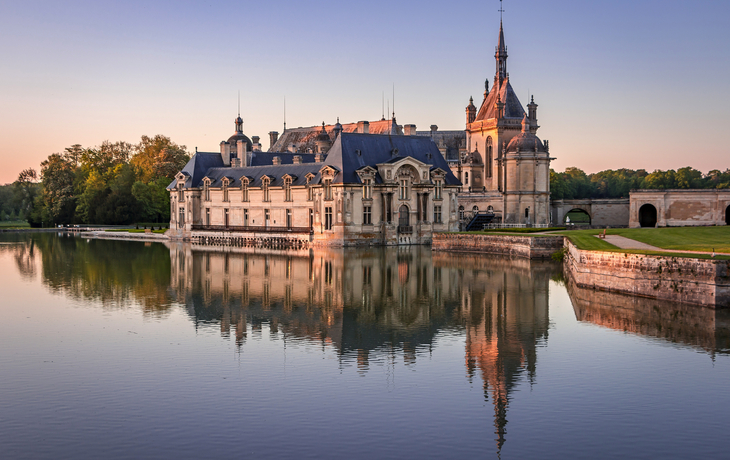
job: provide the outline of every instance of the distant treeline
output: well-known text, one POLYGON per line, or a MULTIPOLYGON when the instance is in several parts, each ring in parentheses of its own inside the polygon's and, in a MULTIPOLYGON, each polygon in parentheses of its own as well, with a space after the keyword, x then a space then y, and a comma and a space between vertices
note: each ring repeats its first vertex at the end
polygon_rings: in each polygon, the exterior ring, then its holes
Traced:
POLYGON ((0 220, 26 220, 34 227, 81 223, 96 224, 127 224, 137 222, 169 222, 170 216, 169 195, 166 189, 176 173, 182 169, 190 157, 185 146, 179 146, 163 135, 158 135, 154 137, 143 136, 140 142, 135 145, 125 142, 112 143, 107 141, 97 147, 85 148, 78 144, 73 145, 61 153, 54 153, 41 163, 40 178, 34 169, 27 169, 21 172, 17 180, 11 184, 0 186, 0 220))
POLYGON ((569 199, 604 198, 628 198, 630 190, 639 189, 725 189, 730 188, 730 168, 723 171, 713 170, 705 174, 690 167, 681 168, 676 171, 672 170, 663 171, 659 170, 649 173, 642 169, 638 170, 625 169, 607 170, 588 175, 578 168, 571 167, 560 173, 550 170, 550 187, 552 200, 569 199))

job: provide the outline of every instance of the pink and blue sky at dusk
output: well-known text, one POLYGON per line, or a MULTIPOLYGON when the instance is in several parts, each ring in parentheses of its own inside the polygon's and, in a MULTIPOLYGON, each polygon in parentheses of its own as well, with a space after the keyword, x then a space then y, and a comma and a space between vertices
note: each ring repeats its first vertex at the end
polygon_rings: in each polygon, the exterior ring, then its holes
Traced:
MULTIPOLYGON (((142 135, 164 134, 190 150, 217 151, 219 142, 233 134, 239 90, 245 134, 260 136, 267 150, 269 131, 282 131, 284 96, 288 127, 381 118, 383 91, 388 100, 395 84, 395 109, 398 123, 415 123, 421 131, 433 124, 444 130, 464 129, 466 106, 471 95, 480 104, 486 78, 494 78, 494 53, 499 27, 498 0, 323 2, 293 1, 4 1, 0 1, 0 139, 0 184, 12 182, 23 168, 36 168, 50 154, 77 143, 89 148, 107 140, 137 143, 142 135)), ((539 105, 540 138, 549 140, 556 171, 574 165, 588 172, 620 168, 669 169, 692 166, 703 171, 730 168, 730 153, 724 134, 730 124, 730 3, 726 0, 683 1, 673 0, 564 1, 506 0, 504 22, 511 82, 524 105, 531 93, 539 105)))

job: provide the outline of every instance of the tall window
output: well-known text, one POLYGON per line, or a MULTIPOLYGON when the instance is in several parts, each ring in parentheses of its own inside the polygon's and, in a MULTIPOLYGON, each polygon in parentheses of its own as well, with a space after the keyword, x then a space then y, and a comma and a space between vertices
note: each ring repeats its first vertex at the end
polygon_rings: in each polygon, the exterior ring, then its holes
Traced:
POLYGON ((269 188, 270 180, 267 176, 262 179, 263 200, 265 202, 269 202, 270 200, 269 188))
POLYGON ((363 179, 363 199, 369 200, 372 199, 372 179, 368 178, 367 179, 363 179))
POLYGON ((242 198, 242 202, 248 202, 249 200, 249 182, 248 178, 242 178, 241 182, 242 198))
POLYGON ((249 224, 249 211, 248 209, 244 209, 243 212, 243 224, 244 226, 248 226, 249 224))
POLYGON ((332 218, 332 207, 325 207, 325 230, 331 230, 333 221, 332 218))
POLYGON ((314 214, 313 209, 310 208, 309 211, 309 224, 310 232, 313 227, 314 225, 314 214))
POLYGON ((226 228, 229 227, 229 209, 225 208, 227 209, 224 209, 224 224, 226 228))
POLYGON ((228 202, 229 201, 228 188, 228 181, 224 181, 222 185, 223 196, 223 200, 224 202, 228 202))
POLYGON ((184 188, 183 190, 184 184, 182 183, 178 183, 177 186, 178 198, 178 202, 184 202, 184 188))
POLYGON ((269 227, 270 217, 270 211, 269 209, 265 209, 264 212, 265 226, 268 227, 269 227))
POLYGON ((442 195, 443 183, 440 179, 435 180, 434 199, 436 200, 440 200, 442 199, 442 195))
POLYGON ((285 195, 285 201, 289 202, 292 201, 291 186, 292 180, 290 177, 286 177, 284 181, 285 195))
POLYGON ((286 209, 286 224, 287 228, 291 228, 292 226, 292 213, 291 209, 286 209))
POLYGON ((332 196, 332 185, 331 187, 332 180, 330 179, 326 179, 323 181, 324 193, 324 199, 330 201, 333 199, 332 196))
POLYGON ((205 213, 205 225, 208 226, 210 225, 210 208, 206 208, 205 213))
POLYGON ((468 186, 469 184, 469 176, 468 172, 465 172, 465 178, 464 185, 468 186))
POLYGON ((183 228, 185 224, 185 209, 184 207, 180 207, 178 211, 178 228, 183 228))
POLYGON ((400 179, 399 182, 399 199, 404 200, 408 200, 408 183, 407 179, 400 179))
POLYGON ((363 209, 363 224, 366 225, 371 225, 372 223, 372 207, 370 206, 364 206, 363 209))
POLYGON ((210 201, 210 189, 209 187, 210 183, 207 179, 206 181, 205 179, 203 188, 204 194, 204 200, 206 201, 210 201))
POLYGON ((306 178, 307 194, 307 200, 309 201, 313 201, 313 190, 311 182, 313 176, 308 175, 306 178))
POLYGON ((442 206, 440 205, 435 205, 434 208, 434 223, 442 223, 442 206))
POLYGON ((486 144, 486 173, 487 177, 492 177, 493 171, 492 173, 493 157, 493 149, 492 138, 488 136, 486 144))

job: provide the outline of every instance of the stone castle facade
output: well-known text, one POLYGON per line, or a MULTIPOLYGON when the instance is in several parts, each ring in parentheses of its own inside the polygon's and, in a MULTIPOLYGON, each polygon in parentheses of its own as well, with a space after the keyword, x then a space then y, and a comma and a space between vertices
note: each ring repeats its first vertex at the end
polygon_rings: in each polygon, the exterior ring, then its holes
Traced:
POLYGON ((467 110, 466 129, 462 131, 439 131, 435 125, 428 131, 417 131, 415 124, 397 125, 394 112, 390 120, 328 125, 284 130, 281 136, 275 131, 269 132, 271 148, 263 153, 258 137, 248 138, 243 132, 243 120, 238 116, 234 135, 220 144, 220 153, 197 152, 168 188, 171 194, 171 237, 228 244, 245 244, 266 239, 292 245, 429 244, 434 232, 455 231, 463 227, 475 211, 488 211, 494 221, 510 224, 549 225, 549 148, 537 136, 537 105, 531 100, 526 113, 510 84, 502 24, 495 56, 497 68, 491 92, 487 81, 483 100, 478 110, 471 99, 467 110))

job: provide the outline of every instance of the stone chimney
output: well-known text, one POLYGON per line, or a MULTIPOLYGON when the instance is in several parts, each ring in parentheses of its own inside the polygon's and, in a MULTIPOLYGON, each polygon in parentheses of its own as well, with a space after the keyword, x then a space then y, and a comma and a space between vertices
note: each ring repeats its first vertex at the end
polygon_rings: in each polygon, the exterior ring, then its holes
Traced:
POLYGON ((270 147, 271 149, 278 140, 279 134, 277 131, 271 131, 270 133, 269 131, 270 143, 270 147))
POLYGON ((303 158, 299 155, 294 155, 293 158, 293 164, 301 164, 301 158, 303 158))
POLYGON ((272 164, 275 165, 279 165, 281 164, 281 160, 279 156, 274 156, 272 160, 272 164))
POLYGON ((321 153, 316 153, 315 156, 315 161, 316 163, 320 163, 324 161, 325 155, 321 153))
POLYGON ((262 149, 261 150, 260 137, 258 136, 253 136, 252 139, 252 151, 255 151, 260 152, 262 149))
POLYGON ((415 136, 416 134, 416 125, 414 124, 407 124, 403 126, 404 134, 404 135, 409 136, 415 136))
POLYGON ((297 153, 297 146, 293 143, 289 145, 287 150, 292 153, 297 153))
POLYGON ((438 129, 438 126, 436 125, 431 125, 430 127, 431 135, 434 135, 438 129))
POLYGON ((358 133, 369 134, 369 122, 367 121, 359 121, 357 124, 357 131, 358 133))

